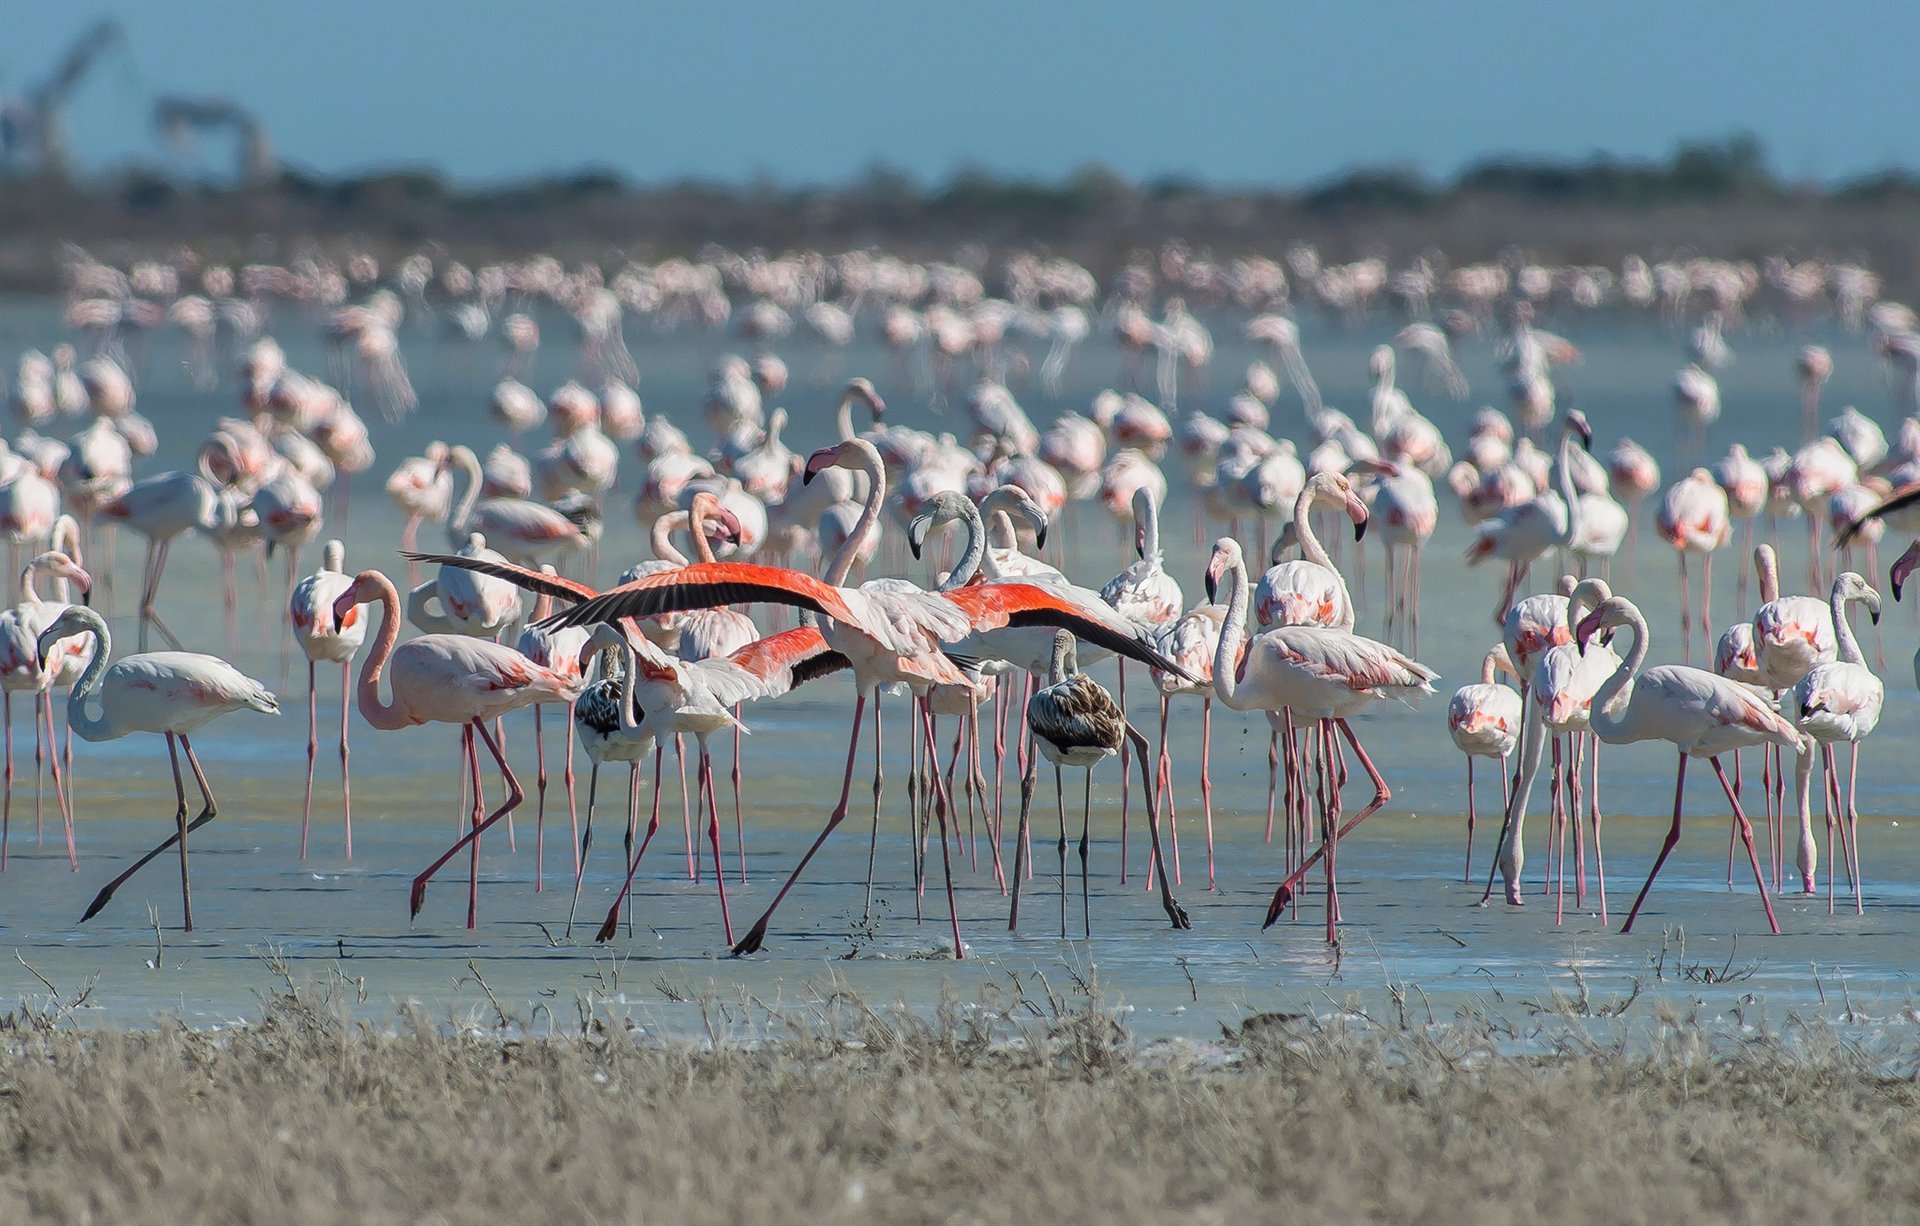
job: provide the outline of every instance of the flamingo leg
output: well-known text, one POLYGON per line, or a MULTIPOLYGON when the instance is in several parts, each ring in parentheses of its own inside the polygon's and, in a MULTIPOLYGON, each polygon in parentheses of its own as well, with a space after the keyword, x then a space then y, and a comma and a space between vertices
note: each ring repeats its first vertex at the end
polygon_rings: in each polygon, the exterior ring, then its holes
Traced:
POLYGON ((183 930, 193 932, 188 851, 188 825, 186 797, 178 757, 175 734, 169 731, 165 735, 177 797, 176 827, 183 909, 183 930))
POLYGON ((1067 906, 1066 864, 1067 846, 1062 775, 1061 766, 1055 762, 1056 786, 1056 806, 1059 822, 1059 836, 1057 846, 1060 880, 1060 933, 1062 940, 1066 940, 1067 906))
POLYGON ((1340 718, 1331 720, 1333 727, 1345 738, 1376 789, 1374 797, 1362 810, 1330 832, 1332 837, 1325 839, 1322 847, 1306 858, 1279 886, 1270 905, 1262 928, 1270 927, 1278 918, 1290 901, 1301 880, 1323 856, 1331 854, 1332 845, 1391 800, 1391 792, 1372 760, 1358 741, 1347 720, 1340 718))
POLYGON ((1862 878, 1860 866, 1857 829, 1858 817, 1856 792, 1859 746, 1858 741, 1851 743, 1847 791, 1846 817, 1852 861, 1852 874, 1857 914, 1864 913, 1862 878))
POLYGON ((340 727, 340 757, 342 772, 345 857, 349 862, 352 858, 352 816, 350 782, 350 753, 348 736, 349 716, 352 707, 351 662, 342 662, 343 685, 340 727))
POLYGON ((5 690, 4 697, 5 729, 4 734, 4 796, 0 800, 0 870, 4 870, 8 860, 8 850, 10 831, 11 796, 14 773, 13 746, 12 690, 5 690))
MULTIPOLYGON (((1015 842, 1015 860, 1009 918, 1009 931, 1017 931, 1018 912, 1022 885, 1030 869, 1031 851, 1029 836, 1032 799, 1037 768, 1037 752, 1030 747, 1025 759, 1021 780, 1020 813, 1015 842)), ((1023 708, 1021 731, 1025 730, 1026 721, 1023 708)), ((1028 702, 1032 696, 1031 684, 1028 693, 1028 702)))
POLYGON ((300 853, 300 859, 305 860, 308 854, 309 831, 317 752, 317 703, 316 664, 309 659, 309 680, 307 710, 309 715, 306 751, 306 771, 300 853))
POLYGON ((41 712, 49 750, 48 759, 54 785, 56 803, 61 812, 70 870, 77 871, 78 867, 73 817, 66 786, 62 778, 59 753, 59 740, 54 727, 50 692, 42 691, 40 695, 41 712))
POLYGON ((1629 932, 1657 874, 1679 839, 1683 811, 1684 783, 1688 758, 1684 752, 1678 755, 1673 816, 1671 826, 1646 880, 1638 894, 1620 931, 1624 934, 1629 932))
POLYGON ((865 713, 866 692, 857 697, 840 800, 830 815, 826 824, 774 897, 767 910, 743 938, 734 944, 732 951, 736 957, 756 952, 762 948, 768 924, 774 912, 829 835, 846 817, 859 730, 865 713))
MULTIPOLYGON (((1085 780, 1083 787, 1083 823, 1078 846, 1083 906, 1083 939, 1091 940, 1088 868, 1091 783, 1091 767, 1084 772, 1085 780)), ((1125 780, 1123 774, 1123 793, 1125 780)))
POLYGON ((1210 696, 1203 698, 1202 743, 1200 764, 1201 790, 1205 820, 1208 860, 1208 888, 1211 892, 1215 888, 1215 873, 1212 792, 1210 776, 1211 707, 1212 699, 1210 696))
POLYGON ((597 794, 597 779, 600 763, 594 760, 590 770, 588 803, 585 823, 581 833, 576 856, 576 878, 569 910, 566 932, 567 937, 571 937, 583 881, 583 868, 592 837, 592 826, 597 794))
POLYGON ((548 778, 546 766, 542 704, 534 704, 532 708, 536 748, 536 812, 535 893, 543 891, 544 845, 544 812, 548 778))
MULTIPOLYGON (((1123 788, 1121 800, 1120 861, 1119 883, 1125 885, 1127 880, 1130 792, 1123 788)), ((1122 658, 1118 663, 1117 701, 1124 721, 1127 707, 1126 688, 1127 671, 1125 662, 1122 658)), ((1121 750, 1123 781, 1130 761, 1131 746, 1123 740, 1121 750)))
MULTIPOLYGON (((877 853, 877 841, 883 782, 881 760, 881 707, 879 694, 876 690, 873 701, 874 711, 875 762, 872 788, 873 804, 865 900, 862 919, 863 923, 871 918, 877 853)), ((914 856, 914 875, 917 901, 918 869, 917 850, 914 856)), ((916 840, 909 838, 910 849, 918 849, 916 840)), ((854 741, 857 745, 858 728, 856 724, 854 741)), ((850 761, 853 751, 850 745, 850 761)))
MULTIPOLYGON (((740 725, 736 722, 733 732, 733 749, 730 766, 730 779, 736 819, 736 836, 741 883, 746 884, 748 878, 745 846, 742 792, 741 783, 742 779, 741 760, 743 732, 740 725)), ((736 703, 734 714, 737 721, 741 707, 736 703)))
POLYGON ((1463 881, 1471 882, 1471 859, 1476 819, 1475 808, 1473 754, 1467 754, 1467 829, 1466 865, 1463 871, 1463 881))
MULTIPOLYGON (((461 851, 477 841, 484 831, 504 817, 524 799, 524 791, 492 736, 481 721, 473 720, 470 725, 495 758, 507 790, 506 798, 500 806, 466 833, 413 880, 410 895, 410 916, 417 916, 423 904, 427 885, 432 876, 461 851)), ((473 909, 470 905, 469 928, 476 926, 473 909)))
POLYGON ((1717 779, 1733 810, 1750 863, 1762 903, 1772 932, 1777 935, 1780 930, 1771 905, 1769 893, 1759 862, 1752 828, 1718 756, 1709 758, 1717 779))

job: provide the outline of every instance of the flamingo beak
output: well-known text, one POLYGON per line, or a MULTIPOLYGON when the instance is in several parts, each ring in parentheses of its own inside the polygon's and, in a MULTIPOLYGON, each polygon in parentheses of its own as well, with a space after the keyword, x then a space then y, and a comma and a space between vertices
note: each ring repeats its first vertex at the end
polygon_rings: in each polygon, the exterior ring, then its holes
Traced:
POLYGON ((809 484, 816 474, 833 465, 836 455, 835 448, 824 448, 809 454, 803 474, 803 485, 809 484))
POLYGON ((1370 515, 1365 503, 1356 495, 1349 495, 1347 501, 1347 512, 1354 525, 1354 538, 1356 542, 1363 540, 1370 515))
POLYGON ((931 515, 924 513, 914 517, 909 525, 907 535, 911 554, 916 561, 921 559, 923 546, 931 527, 931 515))
POLYGON ((1043 518, 1039 525, 1035 528, 1035 543, 1036 549, 1044 549, 1048 538, 1049 526, 1048 522, 1043 518))
POLYGON ((333 606, 333 619, 336 626, 342 623, 348 611, 357 604, 357 596, 355 588, 351 586, 337 598, 333 606))

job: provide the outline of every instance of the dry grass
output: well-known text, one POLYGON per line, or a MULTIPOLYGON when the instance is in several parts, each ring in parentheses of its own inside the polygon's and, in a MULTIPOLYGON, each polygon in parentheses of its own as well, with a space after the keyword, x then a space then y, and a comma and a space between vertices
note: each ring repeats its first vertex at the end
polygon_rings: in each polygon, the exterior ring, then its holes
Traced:
POLYGON ((1539 1059, 1492 1055, 1490 1028, 1353 1030, 1271 1015, 1246 1024, 1214 1051, 1134 1046, 1094 999, 1029 998, 1018 985, 991 1008, 952 1007, 930 1019, 878 1011, 833 990, 786 1013, 762 1012, 762 1044, 724 1038, 741 1013, 709 1001, 717 1043, 644 1043, 584 1000, 569 1034, 534 1038, 520 1022, 501 1033, 406 1019, 382 1032, 344 1021, 341 994, 287 983, 252 1027, 228 1032, 79 1032, 55 991, 6 1017, 0 1040, 0 1222, 222 1222, 857 1221, 1112 1221, 1172 1212, 1197 1221, 1501 1221, 1910 1220, 1920 1205, 1920 1090, 1821 1030, 1718 1048, 1699 1029, 1667 1025, 1636 1056, 1583 1043, 1539 1059))

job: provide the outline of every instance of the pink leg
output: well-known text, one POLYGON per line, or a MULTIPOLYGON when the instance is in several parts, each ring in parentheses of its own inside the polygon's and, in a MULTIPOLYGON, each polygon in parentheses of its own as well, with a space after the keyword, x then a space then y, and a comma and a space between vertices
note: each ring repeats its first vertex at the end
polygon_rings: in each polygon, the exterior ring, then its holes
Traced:
POLYGON ((1662 865, 1679 840, 1683 809, 1685 773, 1688 761, 1687 755, 1681 753, 1678 757, 1675 791, 1674 808, 1671 826, 1647 878, 1633 904, 1621 930, 1623 934, 1630 932, 1638 913, 1662 865))
MULTIPOLYGON (((1130 792, 1123 786, 1122 795, 1120 841, 1120 868, 1119 881, 1123 886, 1127 881, 1130 792)), ((1124 720, 1126 710, 1126 665, 1123 659, 1118 662, 1117 701, 1124 720)), ((1123 783, 1128 772, 1131 750, 1130 744, 1123 739, 1121 749, 1121 760, 1123 783)))
POLYGON ((544 811, 547 786, 547 773, 544 750, 544 733, 542 713, 543 704, 534 704, 532 709, 536 744, 536 813, 535 890, 540 893, 543 889, 544 841, 544 811))
POLYGON ((865 713, 866 695, 864 691, 857 697, 850 738, 841 796, 826 824, 775 896, 766 911, 744 937, 733 946, 733 954, 738 955, 752 954, 762 948, 771 916, 829 835, 846 817, 859 730, 865 713))
POLYGON ((1202 747, 1200 768, 1201 776, 1201 790, 1205 820, 1208 855, 1208 888, 1213 891, 1215 884, 1212 789, 1210 775, 1211 696, 1203 699, 1202 747))
POLYGON ((1466 864, 1463 874, 1463 881, 1471 882, 1471 857, 1476 821, 1474 783, 1474 770, 1473 755, 1467 754, 1467 827, 1466 864))
POLYGON ((11 795, 14 776, 13 734, 12 713, 12 690, 4 691, 5 732, 4 769, 4 798, 0 800, 0 869, 4 869, 8 860, 8 847, 10 832, 11 795))
POLYGON ((1773 912, 1767 887, 1758 858, 1751 825, 1742 808, 1722 765, 1717 756, 1709 759, 1724 793, 1733 809, 1750 862, 1758 891, 1772 932, 1777 935, 1780 930, 1773 912))
POLYGON ((309 831, 317 752, 317 699, 314 661, 309 660, 309 688, 307 705, 309 718, 306 761, 307 765, 304 796, 300 854, 302 861, 308 856, 309 831))
MULTIPOLYGON (((952 881, 948 831, 948 816, 952 811, 951 800, 936 768, 932 773, 931 783, 935 791, 935 808, 939 826, 939 841, 942 853, 943 869, 956 960, 964 959, 965 953, 957 922, 957 904, 952 881)), ((924 734, 924 749, 929 761, 937 764, 937 749, 930 708, 925 704, 920 704, 924 734)))
POLYGON ((352 706, 351 662, 344 662, 342 666, 343 683, 340 728, 340 757, 342 772, 343 795, 344 847, 346 860, 352 860, 352 816, 350 782, 350 754, 348 732, 350 711, 352 706))
MULTIPOLYGON (((507 789, 507 795, 501 806, 459 839, 413 880, 410 899, 410 914, 416 916, 424 902, 426 887, 432 876, 462 850, 477 841, 481 834, 508 813, 525 798, 520 784, 490 733, 478 720, 469 724, 495 757, 507 789)), ((469 927, 475 927, 473 909, 470 904, 469 927)))
POLYGON ((48 758, 53 780, 57 806, 61 811, 70 871, 78 871, 77 854, 72 814, 66 800, 66 790, 61 774, 58 737, 53 724, 51 694, 47 691, 41 691, 40 698, 45 733, 49 750, 48 758))
MULTIPOLYGON (((1391 791, 1345 719, 1338 719, 1331 722, 1346 740, 1376 788, 1374 797, 1363 809, 1333 832, 1333 841, 1344 836, 1377 811, 1391 798, 1391 791)), ((1323 850, 1316 850, 1284 880, 1276 891, 1263 924, 1263 928, 1271 926, 1285 909, 1302 879, 1322 857, 1323 850)))

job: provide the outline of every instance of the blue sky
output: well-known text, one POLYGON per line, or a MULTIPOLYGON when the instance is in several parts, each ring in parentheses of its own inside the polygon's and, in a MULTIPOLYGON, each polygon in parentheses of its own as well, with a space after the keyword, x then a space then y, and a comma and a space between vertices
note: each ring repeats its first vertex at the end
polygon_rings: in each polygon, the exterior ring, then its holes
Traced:
POLYGON ((1487 153, 1664 155, 1679 138, 1753 130, 1781 172, 1834 179, 1893 165, 1920 167, 1920 82, 1910 64, 1920 40, 1920 3, 1693 3, 1401 0, 1151 3, 1135 0, 708 2, 681 4, 482 0, 91 0, 0 0, 0 93, 37 83, 74 34, 97 15, 118 16, 132 46, 82 89, 68 124, 84 166, 159 154, 144 123, 146 101, 158 92, 227 93, 261 114, 282 157, 328 173, 401 162, 435 164, 466 180, 498 180, 597 163, 642 181, 693 175, 728 180, 837 181, 880 159, 934 180, 965 163, 1050 178, 1095 161, 1137 178, 1169 173, 1232 183, 1302 184, 1359 164, 1404 163, 1442 176, 1487 153))

